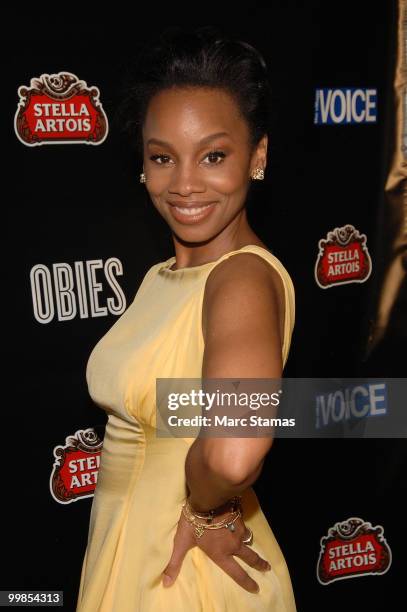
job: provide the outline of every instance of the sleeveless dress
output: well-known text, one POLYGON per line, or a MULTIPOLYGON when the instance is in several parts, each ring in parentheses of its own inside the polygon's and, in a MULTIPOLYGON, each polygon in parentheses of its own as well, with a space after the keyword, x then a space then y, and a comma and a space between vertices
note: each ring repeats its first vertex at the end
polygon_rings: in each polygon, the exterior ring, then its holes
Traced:
POLYGON ((155 435, 155 378, 201 378, 204 343, 201 326, 202 305, 206 280, 211 270, 225 258, 245 252, 254 253, 269 262, 281 275, 285 292, 285 317, 282 353, 284 366, 288 356, 295 315, 294 287, 286 269, 274 255, 258 245, 247 245, 212 262, 171 271, 175 257, 153 265, 147 272, 131 304, 95 346, 88 360, 86 378, 91 399, 108 413, 97 484, 92 502, 87 546, 83 561, 76 612, 87 612, 296 612, 296 606, 286 562, 252 487, 243 492, 242 506, 244 523, 252 529, 254 538, 252 548, 271 563, 271 571, 262 572, 252 568, 238 557, 233 557, 260 586, 259 593, 248 593, 197 546, 187 552, 176 580, 169 588, 161 584, 161 575, 171 556, 174 536, 183 503, 187 495, 184 467, 186 455, 195 438, 160 438, 155 435))

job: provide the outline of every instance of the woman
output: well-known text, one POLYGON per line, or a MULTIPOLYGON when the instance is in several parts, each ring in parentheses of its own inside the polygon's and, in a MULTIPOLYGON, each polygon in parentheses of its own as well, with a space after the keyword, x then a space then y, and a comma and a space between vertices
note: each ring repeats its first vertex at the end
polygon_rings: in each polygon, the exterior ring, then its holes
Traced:
POLYGON ((142 59, 126 107, 132 117, 127 126, 140 147, 144 162, 140 178, 159 214, 165 219, 172 233, 176 255, 149 268, 131 305, 93 349, 86 369, 90 395, 109 415, 91 514, 88 543, 82 570, 77 612, 147 612, 168 611, 238 612, 243 611, 295 612, 296 608, 287 565, 251 486, 259 475, 273 438, 162 438, 156 436, 156 378, 279 378, 287 358, 294 321, 294 290, 288 272, 251 229, 246 218, 246 203, 251 180, 263 179, 267 161, 269 93, 265 63, 258 52, 247 43, 218 38, 216 31, 204 27, 193 32, 169 31, 142 59))

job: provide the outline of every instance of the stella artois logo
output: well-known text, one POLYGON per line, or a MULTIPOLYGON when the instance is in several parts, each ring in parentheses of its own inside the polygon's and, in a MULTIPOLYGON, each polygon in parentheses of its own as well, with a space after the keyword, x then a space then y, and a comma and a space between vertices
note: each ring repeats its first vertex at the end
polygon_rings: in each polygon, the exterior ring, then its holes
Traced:
POLYGON ((63 144, 82 143, 96 145, 101 144, 107 136, 108 130, 108 123, 106 115, 99 100, 99 90, 96 86, 88 87, 86 83, 70 72, 60 72, 56 74, 43 74, 37 78, 32 78, 29 86, 21 85, 18 89, 19 100, 14 123, 16 134, 20 141, 27 146, 36 146, 44 144, 63 144))
POLYGON ((324 289, 337 285, 357 282, 359 283, 364 282, 369 278, 372 268, 372 262, 366 244, 366 235, 359 233, 353 225, 347 225, 328 232, 326 239, 319 240, 319 252, 315 268, 315 278, 318 285, 324 289))
POLYGON ((328 532, 327 536, 321 538, 321 548, 317 568, 317 579, 323 586, 338 580, 362 576, 383 574, 387 572, 391 564, 392 558, 391 551, 384 537, 383 527, 378 525, 373 528, 372 524, 359 518, 354 517, 341 522, 336 523, 328 532))
POLYGON ((53 498, 58 502, 64 504, 70 503, 93 495, 97 483, 97 479, 103 442, 92 427, 85 430, 79 430, 72 436, 67 437, 64 445, 55 446, 53 453, 56 460, 54 464, 50 479, 50 487, 53 498))

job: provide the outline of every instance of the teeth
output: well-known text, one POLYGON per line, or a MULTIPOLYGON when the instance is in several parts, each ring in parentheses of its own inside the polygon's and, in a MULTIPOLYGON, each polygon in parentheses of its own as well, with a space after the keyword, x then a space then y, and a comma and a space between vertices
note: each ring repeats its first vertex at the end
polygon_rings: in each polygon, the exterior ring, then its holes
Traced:
POLYGON ((196 208, 184 208, 176 207, 175 205, 176 210, 180 212, 181 214, 190 215, 194 215, 198 214, 210 206, 212 205, 210 204, 207 205, 202 207, 196 208))

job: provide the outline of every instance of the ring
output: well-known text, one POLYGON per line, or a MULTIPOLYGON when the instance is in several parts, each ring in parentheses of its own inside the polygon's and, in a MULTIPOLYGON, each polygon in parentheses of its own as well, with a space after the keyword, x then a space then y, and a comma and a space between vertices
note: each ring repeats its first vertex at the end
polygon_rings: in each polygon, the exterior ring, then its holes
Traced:
POLYGON ((248 527, 247 526, 247 530, 250 532, 248 537, 242 540, 242 543, 247 545, 251 545, 253 542, 253 534, 252 530, 248 527))

